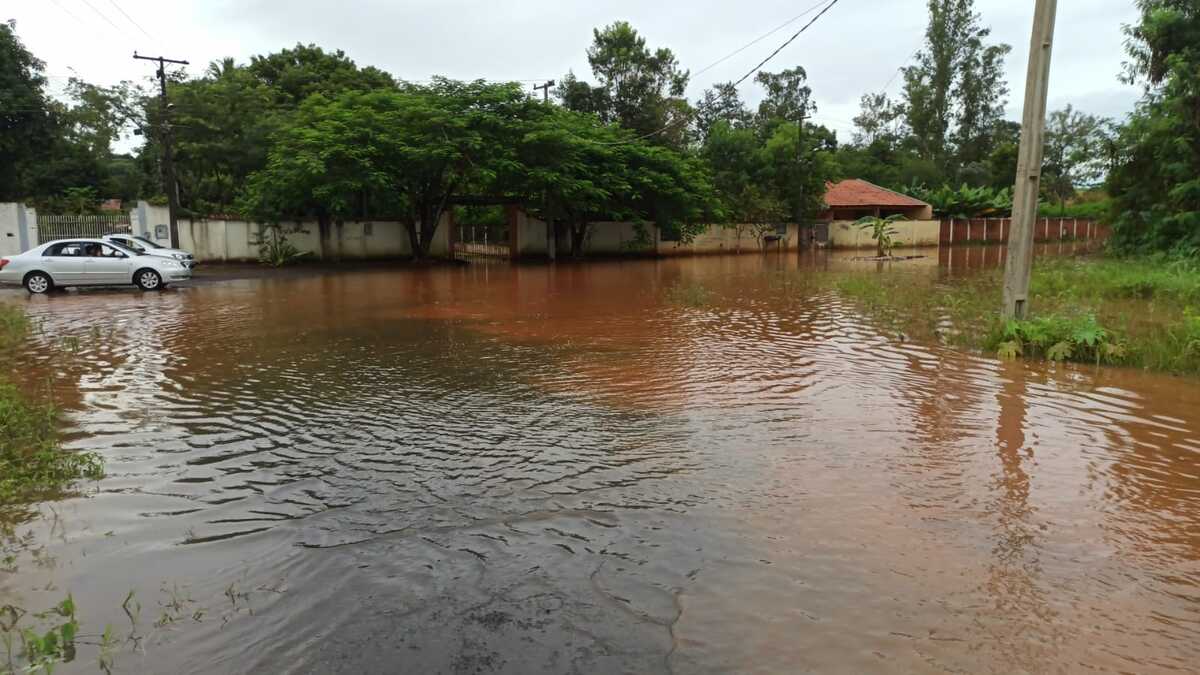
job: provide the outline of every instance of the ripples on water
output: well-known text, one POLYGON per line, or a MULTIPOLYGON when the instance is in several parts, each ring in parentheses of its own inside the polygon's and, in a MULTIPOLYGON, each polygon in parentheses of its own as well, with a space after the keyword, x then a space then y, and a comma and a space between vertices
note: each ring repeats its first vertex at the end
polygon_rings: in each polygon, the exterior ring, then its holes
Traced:
POLYGON ((0 578, 0 598, 45 605, 68 588, 96 625, 121 619, 120 601, 134 588, 147 606, 180 585, 209 618, 161 631, 146 653, 118 660, 130 671, 175 672, 956 672, 1188 670, 1200 659, 1200 386, 1194 381, 1119 371, 1006 364, 883 336, 851 307, 812 285, 794 261, 752 257, 551 267, 497 267, 361 273, 200 285, 159 294, 88 291, 29 301, 45 345, 69 334, 84 335, 77 358, 50 360, 45 349, 30 349, 35 382, 50 379, 71 411, 72 446, 102 449, 110 472, 96 495, 62 505, 64 531, 50 548, 58 564, 0 578), (667 301, 679 284, 700 284, 710 292, 697 308, 667 301))

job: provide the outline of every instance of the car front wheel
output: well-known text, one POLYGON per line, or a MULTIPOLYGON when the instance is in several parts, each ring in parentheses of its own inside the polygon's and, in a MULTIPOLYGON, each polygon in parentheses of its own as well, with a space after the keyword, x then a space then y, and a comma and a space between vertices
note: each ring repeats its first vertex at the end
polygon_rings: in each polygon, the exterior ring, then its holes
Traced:
POLYGON ((143 269, 138 271, 135 277, 135 282, 138 287, 145 291, 150 291, 159 290, 163 287, 162 278, 156 271, 149 269, 143 269))
POLYGON ((24 280, 24 285, 30 294, 45 294, 52 290, 54 286, 53 282, 49 276, 42 272, 34 272, 27 275, 24 280))

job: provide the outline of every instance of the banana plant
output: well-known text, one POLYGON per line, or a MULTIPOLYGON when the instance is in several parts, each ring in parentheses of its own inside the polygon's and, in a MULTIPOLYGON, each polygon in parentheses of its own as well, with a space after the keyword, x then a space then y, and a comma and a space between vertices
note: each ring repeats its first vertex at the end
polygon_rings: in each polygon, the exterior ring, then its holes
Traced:
POLYGON ((896 214, 885 217, 870 216, 859 219, 855 224, 863 231, 870 231, 872 237, 877 243, 877 257, 882 258, 888 257, 894 245, 892 238, 899 233, 894 226, 897 222, 907 219, 901 214, 896 214))

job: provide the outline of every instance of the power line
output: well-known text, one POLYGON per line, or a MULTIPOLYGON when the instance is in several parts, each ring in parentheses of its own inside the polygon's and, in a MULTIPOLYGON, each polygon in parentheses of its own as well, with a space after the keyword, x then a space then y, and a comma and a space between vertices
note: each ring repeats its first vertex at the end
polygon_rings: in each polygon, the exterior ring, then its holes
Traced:
POLYGON ((758 43, 774 34, 814 11, 823 5, 828 0, 820 0, 816 5, 793 17, 775 28, 709 65, 693 74, 693 78, 701 75, 758 43))
POLYGON ((97 8, 88 0, 80 0, 90 8, 99 16, 117 31, 123 33, 128 34, 128 33, 115 24, 111 19, 97 8))
POLYGON ((74 13, 68 9, 57 0, 52 0, 53 3, 62 11, 69 16, 82 25, 85 25, 83 21, 74 13))
POLYGON ((879 90, 879 93, 885 93, 890 86, 904 69, 917 55, 921 51, 921 47, 919 47, 902 63, 904 64, 897 68, 884 86, 879 90))
POLYGON ((120 14, 140 31, 148 38, 152 40, 157 40, 136 21, 114 0, 108 0, 113 7, 117 9, 120 14))
MULTIPOLYGON (((736 87, 756 73, 783 50, 805 32, 841 0, 831 0, 819 13, 803 26, 786 41, 742 77, 732 83, 731 86, 736 87)), ((603 146, 621 145, 655 136, 678 126, 682 123, 688 121, 688 117, 683 117, 659 129, 644 134, 620 141, 607 141, 603 142, 580 138, 603 146)))
POLYGON ((753 75, 799 37, 803 33, 814 24, 841 0, 832 0, 830 3, 779 47, 733 84, 736 87, 753 75))

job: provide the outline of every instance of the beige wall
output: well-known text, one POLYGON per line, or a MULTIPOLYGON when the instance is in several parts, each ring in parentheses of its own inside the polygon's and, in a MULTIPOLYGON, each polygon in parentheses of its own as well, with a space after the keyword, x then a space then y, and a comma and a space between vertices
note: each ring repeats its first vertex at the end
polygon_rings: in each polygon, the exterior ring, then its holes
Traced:
MULTIPOLYGON (((940 224, 937 220, 910 220, 895 223, 894 227, 898 233, 892 238, 897 247, 916 247, 939 246, 940 224)), ((876 244, 869 231, 865 231, 853 221, 832 221, 829 225, 829 245, 833 248, 875 248, 876 244)))
MULTIPOLYGON (((257 260, 259 253, 258 241, 259 224, 244 221, 217 219, 193 220, 179 220, 180 248, 194 253, 200 262, 232 262, 257 260)), ((412 254, 406 228, 400 223, 393 221, 370 221, 366 222, 349 222, 333 226, 326 248, 327 258, 362 259, 407 257, 412 254)), ((289 241, 301 251, 319 259, 321 252, 319 226, 314 220, 298 223, 284 223, 283 227, 289 241)), ((450 229, 447 215, 432 242, 430 254, 435 257, 448 257, 450 253, 450 229)))
MULTIPOLYGON (((643 224, 641 235, 637 224, 626 222, 599 222, 591 225, 583 249, 585 255, 693 255, 760 252, 763 248, 750 227, 710 225, 690 242, 662 241, 658 226, 649 223, 643 224)), ((546 225, 541 221, 523 216, 519 220, 520 227, 513 231, 521 233, 516 238, 519 255, 533 257, 546 256, 546 225)), ((798 226, 789 224, 784 239, 764 244, 770 249, 780 248, 794 249, 798 246, 799 232, 798 226)), ((564 231, 558 237, 557 248, 559 256, 570 255, 570 234, 564 231)))
POLYGON ((19 221, 19 210, 24 206, 16 203, 0 203, 0 256, 20 254, 22 250, 19 221))
MULTIPOLYGON (((770 250, 781 248, 788 250, 797 248, 799 234, 797 225, 789 224, 782 239, 771 241, 764 239, 761 243, 755 235, 755 227, 748 225, 709 225, 704 232, 694 237, 689 243, 665 241, 661 241, 658 246, 658 253, 662 255, 693 255, 760 252, 765 249, 770 250)), ((772 229, 768 234, 774 235, 776 230, 772 229)))

